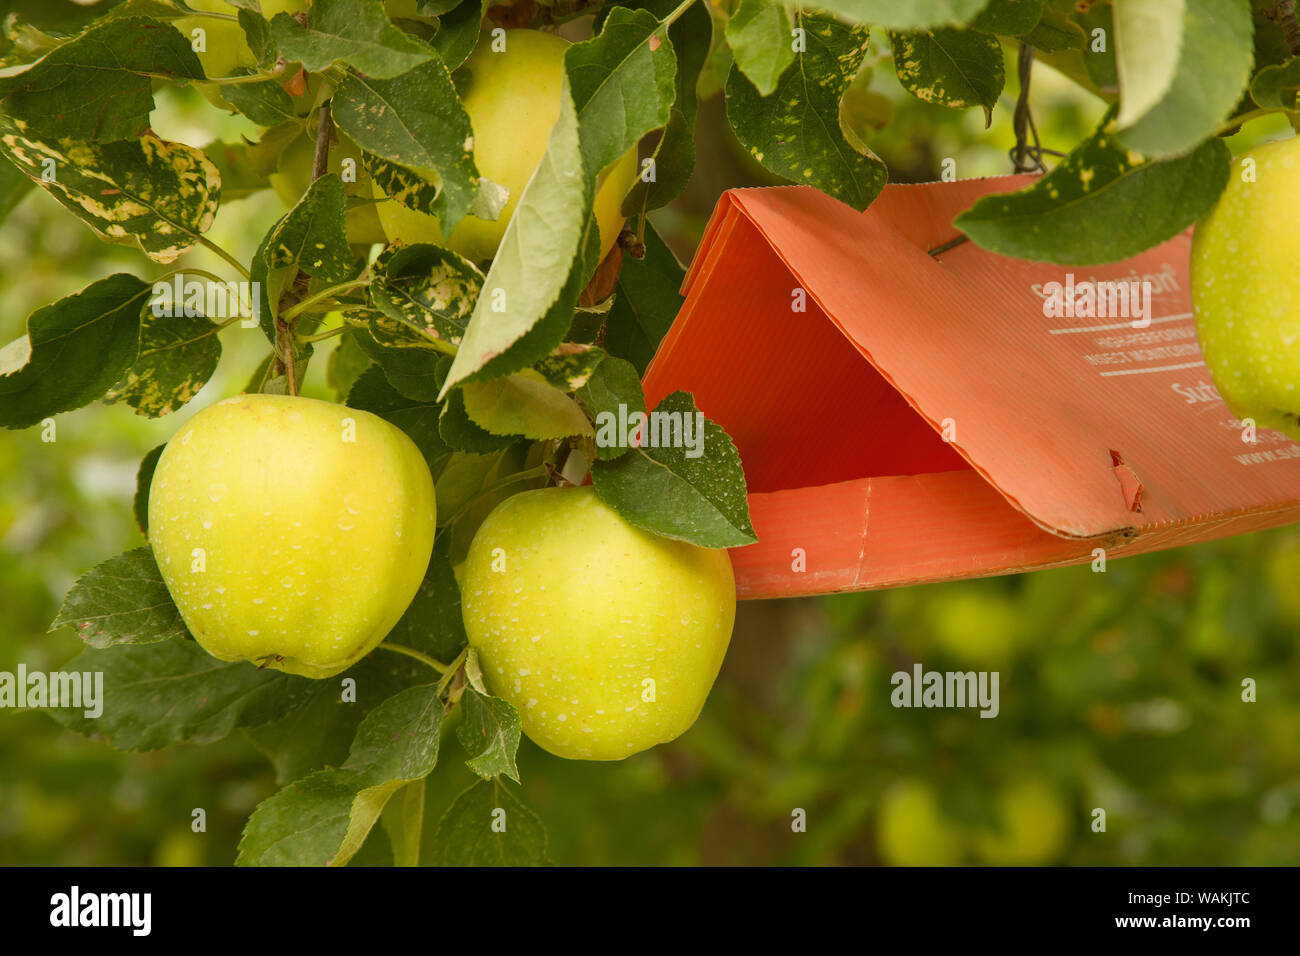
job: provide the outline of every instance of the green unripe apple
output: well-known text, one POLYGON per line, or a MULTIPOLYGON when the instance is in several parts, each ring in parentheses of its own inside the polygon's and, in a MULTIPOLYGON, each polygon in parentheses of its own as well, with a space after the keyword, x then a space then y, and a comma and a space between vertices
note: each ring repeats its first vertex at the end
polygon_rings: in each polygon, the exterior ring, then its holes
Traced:
POLYGON ((1255 147, 1240 158, 1254 160, 1254 181, 1242 181, 1242 162, 1233 163, 1233 173, 1215 208, 1196 226, 1191 253, 1191 287, 1197 333, 1210 375, 1228 407, 1239 418, 1253 418, 1259 427, 1275 429, 1300 440, 1300 279, 1295 271, 1300 239, 1295 227, 1300 220, 1300 137, 1255 147))
POLYGON ((958 827, 943 816, 936 793, 929 785, 921 781, 913 780, 896 784, 883 794, 876 827, 877 847, 882 861, 891 866, 952 866, 962 862, 964 847, 963 833, 958 827))
POLYGON ((435 501, 431 474, 419 449, 400 429, 370 413, 308 398, 255 394, 226 399, 198 413, 170 439, 157 464, 148 500, 149 538, 164 581, 193 637, 211 655, 226 661, 248 660, 308 677, 328 677, 352 665, 382 641, 414 598, 430 559, 435 525, 435 501))
POLYGON ((564 758, 617 760, 676 738, 694 723, 717 676, 731 636, 735 612, 734 579, 728 553, 657 536, 630 525, 586 487, 537 489, 512 496, 495 508, 475 534, 465 563, 462 605, 469 643, 478 651, 487 688, 518 709, 524 733, 542 748, 564 758))
MULTIPOLYGON (((362 165, 360 149, 345 135, 339 132, 339 141, 330 145, 328 171, 341 177, 345 160, 351 160, 350 168, 355 176, 354 182, 344 182, 345 191, 349 198, 360 198, 364 202, 349 206, 346 215, 346 230, 349 241, 355 243, 384 243, 386 239, 377 215, 370 181, 362 165)), ((277 172, 270 175, 269 180, 276 193, 288 208, 294 206, 310 187, 315 158, 316 141, 305 133, 296 138, 282 153, 279 160, 277 172)))
POLYGON ((1045 781, 1030 778, 1018 781, 1000 790, 995 798, 1000 829, 996 831, 981 831, 975 835, 973 843, 977 854, 985 863, 1002 866, 1034 866, 1047 864, 1055 860, 1065 848, 1070 828, 1069 812, 1065 802, 1055 789, 1045 781))
MULTIPOLYGON (((197 15, 177 18, 172 25, 188 39, 193 41, 196 27, 205 30, 205 50, 196 52, 207 77, 225 77, 241 67, 251 68, 257 66, 257 59, 247 44, 247 38, 238 21, 197 15)), ((263 17, 269 20, 281 12, 293 14, 305 11, 310 4, 308 0, 260 0, 263 17)), ((186 0, 192 9, 238 17, 238 7, 224 0, 186 0)))
MULTIPOLYGON (((558 118, 564 74, 564 54, 570 43, 557 35, 519 28, 505 32, 505 51, 493 52, 489 32, 457 74, 469 77, 459 84, 462 101, 472 126, 474 161, 481 176, 510 190, 508 201, 495 221, 466 216, 444 240, 436 217, 390 201, 379 204, 378 215, 389 240, 441 243, 476 263, 494 256, 522 192, 545 153, 552 128, 558 118)), ((620 204, 636 178, 637 152, 635 145, 600 175, 593 211, 600 231, 602 260, 613 246, 624 223, 620 204)))

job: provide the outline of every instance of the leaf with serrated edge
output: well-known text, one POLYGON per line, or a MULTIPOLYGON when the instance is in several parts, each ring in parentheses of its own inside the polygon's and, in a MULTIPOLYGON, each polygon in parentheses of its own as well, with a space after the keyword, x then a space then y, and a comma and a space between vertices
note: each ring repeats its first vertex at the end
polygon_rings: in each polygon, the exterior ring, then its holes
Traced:
POLYGON ((78 36, 66 41, 30 65, 0 77, 0 109, 37 135, 100 143, 135 140, 144 134, 155 104, 151 92, 153 77, 171 80, 203 80, 204 70, 185 36, 146 17, 125 17, 95 23, 78 36))
POLYGON ((389 80, 350 74, 334 92, 332 115, 340 127, 363 151, 437 179, 441 186, 429 210, 437 216, 445 233, 449 233, 472 206, 478 184, 478 173, 472 157, 473 135, 471 126, 446 67, 438 57, 389 80))
POLYGON ((403 690, 372 710, 359 726, 347 761, 339 768, 318 772, 286 787, 258 806, 249 820, 239 845, 238 865, 345 865, 361 846, 391 795, 411 781, 423 779, 437 765, 441 711, 436 685, 425 684, 403 690))
MULTIPOLYGON (((1252 14, 1245 3, 1224 3, 1220 0, 1184 0, 1180 2, 1181 42, 1172 43, 1179 56, 1172 81, 1160 100, 1137 115, 1127 114, 1125 75, 1120 73, 1121 112, 1117 119, 1119 142, 1153 159, 1185 155, 1214 134, 1238 104, 1248 85, 1254 59, 1252 14)), ((1124 12, 1132 9, 1133 3, 1114 4, 1116 65, 1131 67, 1133 58, 1156 56, 1170 44, 1167 28, 1154 35, 1142 28, 1123 30, 1124 12)))
POLYGON ((782 73, 794 62, 795 56, 791 34, 791 25, 785 8, 775 0, 741 0, 736 12, 726 23, 726 37, 737 66, 751 81, 763 97, 773 92, 782 73))
POLYGON ((1020 192, 985 196, 954 219, 954 224, 980 246, 1008 257, 1075 265, 1095 264, 1125 259, 1167 240, 1194 223, 1216 203, 1230 172, 1229 150, 1215 137, 1187 156, 1164 162, 1145 162, 1142 157, 1122 148, 1106 130, 1114 109, 1102 119, 1098 132, 1078 146, 1047 175, 1020 192))
POLYGON ((179 304, 174 304, 174 316, 156 316, 151 309, 144 310, 140 336, 140 353, 126 374, 103 398, 108 403, 125 402, 145 417, 155 418, 175 411, 193 399, 213 375, 220 359, 221 348, 217 325, 203 316, 185 316, 179 304))
POLYGON ((337 62, 346 63, 367 76, 386 79, 405 73, 434 57, 433 51, 391 23, 384 11, 382 0, 314 0, 307 12, 307 21, 305 27, 287 13, 277 14, 271 21, 271 35, 281 55, 291 62, 299 62, 310 72, 319 72, 337 62))
POLYGON ((121 554, 98 565, 79 579, 69 592, 50 628, 71 627, 86 644, 99 649, 122 643, 145 644, 188 636, 187 629, 163 581, 150 547, 143 547, 121 554))
POLYGON ((194 245, 213 222, 220 197, 220 173, 203 152, 182 143, 167 142, 152 136, 98 145, 62 140, 47 143, 18 131, 7 119, 0 115, 0 151, 16 167, 87 224, 103 241, 134 245, 156 262, 169 264, 194 245), (59 172, 53 180, 44 177, 48 162, 59 172))
POLYGON ((462 696, 463 719, 457 730, 457 738, 470 756, 465 765, 482 777, 487 778, 504 775, 518 783, 519 777, 516 765, 516 754, 520 740, 520 717, 514 707, 504 700, 482 693, 473 687, 467 687, 462 696))
POLYGON ((470 262, 452 251, 435 245, 422 243, 408 246, 389 246, 377 257, 371 268, 375 278, 368 289, 372 302, 387 315, 429 338, 459 344, 483 282, 483 273, 470 262))
POLYGON ((548 866, 546 831, 539 818, 498 779, 478 781, 458 796, 440 820, 435 837, 439 864, 445 866, 548 866))
POLYGON ((726 81, 726 113, 737 136, 759 163, 786 179, 813 186, 860 210, 872 202, 887 180, 886 166, 861 144, 845 139, 839 123, 839 102, 862 63, 869 45, 866 27, 852 27, 831 18, 797 11, 795 17, 798 28, 804 30, 806 50, 796 54, 796 64, 783 73, 772 96, 764 97, 734 64, 726 81))
POLYGON ((578 404, 563 392, 551 385, 537 372, 530 369, 485 382, 473 382, 464 387, 465 408, 470 418, 486 430, 497 435, 519 435, 534 439, 552 439, 591 434, 591 426, 578 404))
POLYGON ((994 37, 971 30, 938 29, 927 33, 896 33, 892 35, 893 62, 900 82, 907 91, 924 102, 960 109, 976 106, 983 106, 987 125, 1004 84, 1004 67, 1001 46, 994 37))
MULTIPOLYGON (((584 405, 599 429, 603 416, 612 416, 617 419, 622 406, 625 416, 646 412, 646 402, 639 375, 635 367, 625 360, 612 356, 606 356, 586 384, 574 396, 584 405)), ((607 445, 598 443, 596 447, 598 457, 602 459, 613 459, 627 453, 629 449, 621 444, 607 445)))
POLYGON ((141 315, 150 293, 150 286, 133 276, 117 273, 34 312, 27 320, 27 334, 0 350, 0 427, 27 428, 54 414, 80 408, 98 399, 126 373, 138 355, 141 315))
POLYGON ((103 715, 88 719, 81 709, 50 709, 51 715, 68 729, 89 736, 106 739, 121 750, 155 750, 178 742, 205 744, 224 738, 234 728, 260 725, 285 715, 311 680, 255 667, 250 662, 219 662, 192 640, 167 640, 150 644, 123 644, 103 649, 87 648, 62 670, 103 674, 103 715))
MULTIPOLYGON (((647 424, 641 446, 612 461, 598 461, 592 464, 592 479, 597 496, 629 522, 651 532, 712 548, 743 546, 757 540, 750 520, 743 468, 733 443, 722 428, 705 418, 701 456, 688 458, 689 447, 679 447, 678 437, 684 438, 684 432, 659 426, 670 440, 663 442, 661 432, 647 424), (663 447, 649 447, 658 441, 663 447)), ((678 391, 664 398, 651 415, 672 415, 681 426, 688 415, 694 429, 698 413, 690 394, 678 391)))

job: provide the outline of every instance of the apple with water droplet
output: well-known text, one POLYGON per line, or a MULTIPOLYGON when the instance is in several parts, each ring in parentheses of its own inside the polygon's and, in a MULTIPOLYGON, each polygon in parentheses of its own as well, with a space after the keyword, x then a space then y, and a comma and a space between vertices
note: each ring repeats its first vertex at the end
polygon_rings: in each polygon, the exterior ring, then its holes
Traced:
POLYGON ((324 678, 344 670, 375 648, 395 625, 416 594, 430 559, 435 527, 433 478, 419 449, 399 428, 368 412, 310 398, 252 393, 224 400, 198 413, 177 431, 161 454, 152 480, 148 509, 148 534, 163 580, 194 639, 213 656, 226 661, 246 660, 308 677, 324 678))
POLYGON ((649 533, 628 523, 587 487, 537 489, 512 496, 495 508, 476 532, 465 563, 462 596, 463 617, 470 644, 477 650, 487 688, 517 708, 524 733, 542 748, 563 758, 618 760, 680 736, 694 723, 716 678, 731 637, 736 603, 734 579, 728 553, 649 533))
POLYGON ((1276 429, 1300 441, 1300 279, 1296 272, 1296 222, 1300 220, 1300 136, 1250 149, 1234 162, 1229 182, 1213 210, 1195 228, 1191 254, 1191 288, 1197 333, 1210 375, 1229 409, 1240 419, 1252 418, 1258 427, 1276 429))

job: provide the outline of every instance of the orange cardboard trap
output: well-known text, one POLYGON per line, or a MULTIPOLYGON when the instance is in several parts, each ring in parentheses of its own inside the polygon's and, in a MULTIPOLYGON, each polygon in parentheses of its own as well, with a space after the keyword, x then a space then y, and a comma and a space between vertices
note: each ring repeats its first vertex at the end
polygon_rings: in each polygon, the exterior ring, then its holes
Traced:
POLYGON ((966 242, 930 255, 957 235, 951 219, 985 193, 1014 191, 1028 176, 889 187, 864 214, 805 186, 734 190, 722 196, 684 283, 685 303, 645 375, 644 388, 652 405, 674 389, 691 391, 700 409, 731 433, 744 463, 758 544, 731 550, 740 598, 804 595, 1016 572, 1089 561, 1100 547, 1110 558, 1272 527, 1300 519, 1300 445, 1265 429, 1250 444, 1211 384, 1195 339, 1187 279, 1190 239, 1185 233, 1128 261, 1093 267, 1065 267, 1002 257, 966 242), (1070 282, 1149 280, 1150 326, 1138 329, 1131 318, 1045 317, 1045 284, 1070 282))

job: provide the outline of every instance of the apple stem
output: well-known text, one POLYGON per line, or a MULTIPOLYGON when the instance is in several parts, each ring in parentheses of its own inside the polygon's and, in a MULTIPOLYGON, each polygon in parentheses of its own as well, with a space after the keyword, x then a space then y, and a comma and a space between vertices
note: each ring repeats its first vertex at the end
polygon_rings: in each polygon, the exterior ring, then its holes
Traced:
POLYGON ((385 641, 378 645, 378 649, 384 649, 413 658, 427 665, 439 673, 444 675, 450 670, 449 666, 431 657, 404 645, 396 644, 385 641))

